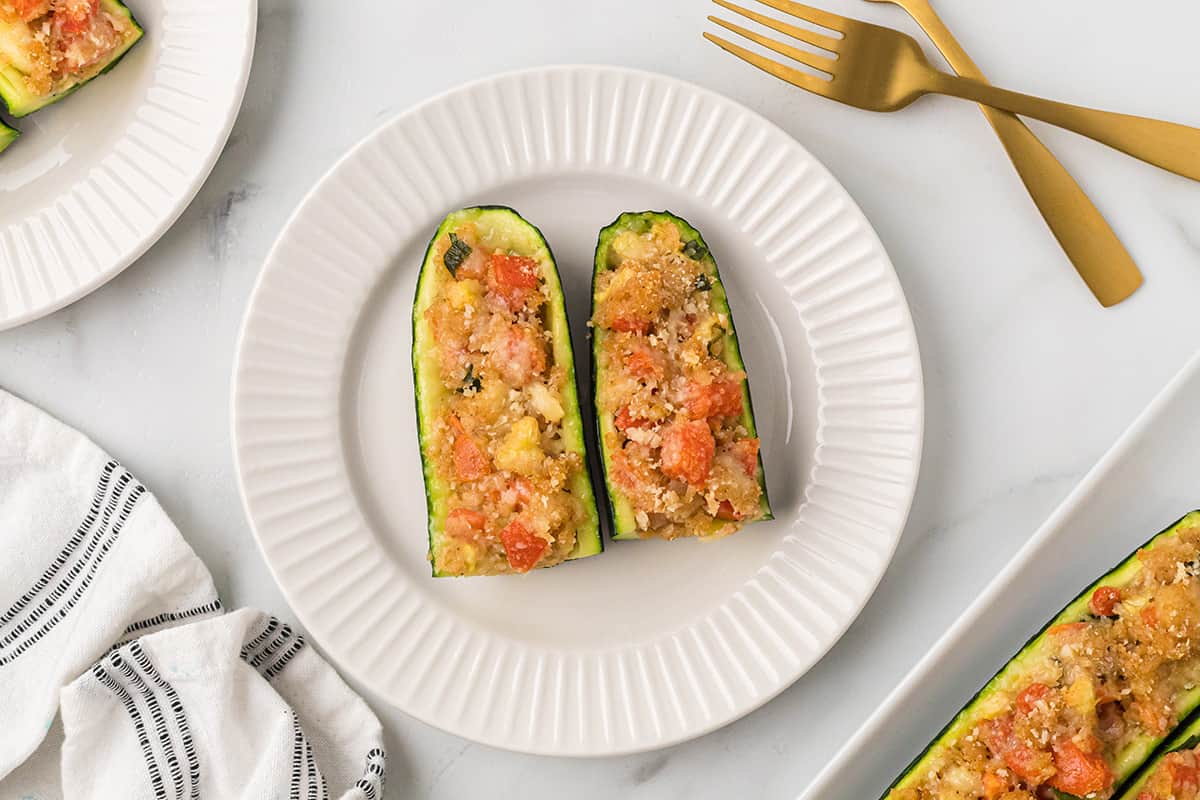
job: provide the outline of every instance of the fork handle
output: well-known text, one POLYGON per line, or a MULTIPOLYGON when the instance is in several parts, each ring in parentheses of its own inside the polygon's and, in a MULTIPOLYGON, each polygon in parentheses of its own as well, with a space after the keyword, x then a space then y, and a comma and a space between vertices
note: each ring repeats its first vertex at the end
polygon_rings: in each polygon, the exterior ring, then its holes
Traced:
POLYGON ((1048 100, 1000 88, 975 80, 938 71, 938 81, 930 88, 934 92, 962 98, 1049 123, 1093 139, 1146 162, 1191 179, 1200 181, 1200 130, 1180 124, 1082 107, 1048 100))

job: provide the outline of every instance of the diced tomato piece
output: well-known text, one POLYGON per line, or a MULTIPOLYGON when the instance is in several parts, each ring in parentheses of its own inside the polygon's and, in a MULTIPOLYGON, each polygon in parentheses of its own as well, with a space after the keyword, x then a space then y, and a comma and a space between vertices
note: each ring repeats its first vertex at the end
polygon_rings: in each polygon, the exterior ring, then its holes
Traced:
POLYGON ((652 325, 651 321, 624 317, 613 319, 609 327, 613 330, 619 332, 646 334, 650 331, 652 325))
POLYGON ((736 521, 742 519, 741 515, 737 514, 732 504, 727 500, 722 500, 719 505, 716 517, 723 520, 736 521))
POLYGON ((1153 628, 1157 626, 1158 620, 1157 608, 1153 605, 1149 605, 1142 609, 1139 615, 1143 623, 1148 627, 1153 628))
POLYGON ((985 800, 996 800, 1008 789, 1008 784, 1006 780, 997 773, 988 771, 983 775, 983 788, 985 800))
POLYGON ((505 549, 508 562, 512 568, 519 572, 527 572, 534 567, 548 547, 548 542, 532 533, 519 519, 514 519, 500 532, 500 537, 505 549))
POLYGON ((1084 751, 1070 738, 1053 746, 1053 761, 1057 772, 1049 782, 1052 787, 1066 793, 1080 797, 1095 793, 1103 792, 1112 786, 1114 779, 1111 769, 1101 755, 1084 751))
POLYGON ((741 387, 739 381, 721 380, 706 384, 694 382, 690 384, 685 391, 684 405, 691 419, 719 418, 740 415, 743 409, 741 387))
POLYGON ((1190 793, 1183 796, 1190 796, 1195 794, 1197 789, 1200 785, 1200 771, 1194 762, 1194 758, 1189 758, 1190 764, 1181 757, 1168 760, 1168 768, 1171 773, 1174 790, 1179 794, 1190 793))
POLYGON ((1069 636, 1083 631, 1086 627, 1086 622, 1075 622, 1071 623, 1063 623, 1052 626, 1046 632, 1052 636, 1069 636))
POLYGON ((1151 792, 1140 792, 1138 796, 1137 795, 1137 800, 1156 800, 1151 792))
POLYGON ((732 451, 745 471, 747 475, 753 476, 757 474, 758 466, 758 455, 761 441, 757 438, 749 438, 736 441, 732 446, 732 451))
POLYGON ((654 351, 647 347, 638 347, 633 350, 624 361, 625 368, 630 375, 642 379, 661 378, 663 374, 663 368, 654 351))
POLYGON ((486 517, 480 512, 465 508, 456 508, 449 513, 444 528, 446 535, 456 538, 465 539, 473 539, 477 533, 482 532, 486 523, 486 517))
POLYGON ((523 307, 529 294, 538 287, 539 273, 537 260, 527 257, 494 252, 490 260, 490 272, 488 278, 489 287, 501 297, 510 310, 516 311, 523 307))
POLYGON ((1119 590, 1113 587, 1101 586, 1094 591, 1089 601, 1089 607, 1093 614, 1104 617, 1111 616, 1117 603, 1121 601, 1121 594, 1119 590))
POLYGON ((632 428, 638 428, 645 427, 651 424, 649 420, 637 417, 633 415, 627 406, 620 409, 614 419, 614 426, 619 431, 624 432, 632 428))
POLYGON ((993 753, 1001 757, 1007 767, 1023 780, 1032 784, 1041 784, 1053 771, 1054 767, 1049 753, 1033 749, 1021 742, 1013 733, 1012 715, 984 721, 980 726, 980 731, 983 741, 993 753))
POLYGON ((1049 687, 1041 683, 1033 683, 1017 695, 1015 702, 1016 708, 1023 714, 1027 715, 1032 712, 1039 702, 1043 700, 1049 695, 1050 691, 1049 687))
POLYGON ((15 13, 24 21, 29 22, 50 12, 51 8, 51 4, 50 0, 11 0, 11 5, 15 13))
POLYGON ((490 468, 489 460, 486 455, 475 441, 467 432, 458 418, 451 414, 448 418, 450 426, 455 432, 452 453, 453 464, 456 475, 459 480, 468 481, 477 479, 486 474, 490 468))
POLYGON ((715 451, 715 442, 707 423, 702 421, 682 421, 671 424, 663 433, 663 441, 661 453, 661 462, 663 474, 681 479, 694 486, 701 486, 710 474, 715 451))
POLYGON ((56 27, 63 33, 69 35, 77 35, 91 27, 93 20, 99 9, 99 0, 59 0, 55 5, 53 21, 56 27))

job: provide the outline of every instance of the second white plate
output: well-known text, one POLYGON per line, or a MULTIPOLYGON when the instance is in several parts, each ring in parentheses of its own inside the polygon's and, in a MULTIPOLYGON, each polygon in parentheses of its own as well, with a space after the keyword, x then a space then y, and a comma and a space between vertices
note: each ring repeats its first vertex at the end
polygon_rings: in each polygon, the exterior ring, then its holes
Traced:
POLYGON ((559 755, 607 755, 665 746, 714 729, 757 707, 793 682, 830 648, 864 606, 890 559, 908 513, 918 469, 923 423, 921 371, 912 322, 896 276, 874 232, 840 185, 794 140, 753 113, 718 95, 666 77, 613 68, 565 67, 503 75, 456 90, 389 121, 338 163, 301 204, 268 258, 245 320, 235 374, 234 411, 235 454, 246 508, 268 563, 301 621, 340 666, 406 712, 461 736, 504 748, 559 755), (603 555, 517 578, 431 579, 426 559, 425 516, 409 358, 413 286, 428 237, 449 209, 483 203, 509 204, 542 228, 558 258, 584 379, 591 257, 598 231, 622 211, 669 208, 702 229, 722 269, 748 363, 775 519, 719 542, 611 542, 603 555))

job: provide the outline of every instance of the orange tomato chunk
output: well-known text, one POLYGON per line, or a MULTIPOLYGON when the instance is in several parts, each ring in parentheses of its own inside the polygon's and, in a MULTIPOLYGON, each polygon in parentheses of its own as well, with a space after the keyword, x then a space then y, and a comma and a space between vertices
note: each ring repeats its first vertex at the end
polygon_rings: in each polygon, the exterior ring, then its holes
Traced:
POLYGON ((645 334, 650 331, 652 323, 648 320, 643 320, 626 317, 620 317, 611 321, 610 326, 612 330, 619 332, 645 334))
POLYGON ((505 548, 507 561, 514 570, 524 573, 533 568, 540 559, 548 546, 547 541, 533 534, 519 519, 513 519, 501 532, 500 537, 505 548))
POLYGON ((702 421, 682 421, 671 424, 663 433, 663 441, 661 453, 661 470, 668 476, 681 479, 694 486, 701 486, 709 477, 715 452, 715 442, 707 423, 702 421))
POLYGON ((508 255, 496 251, 490 258, 489 288, 498 294, 511 311, 517 311, 523 307, 529 294, 538 287, 539 271, 537 261, 530 257, 508 255))
POLYGON ((465 508, 456 508, 449 513, 445 525, 445 533, 449 536, 461 539, 472 539, 475 535, 483 530, 486 523, 486 517, 480 512, 465 508))
POLYGON ((693 419, 718 418, 741 415, 743 408, 740 382, 732 380, 722 380, 705 384, 694 382, 686 388, 684 404, 689 416, 693 419))
POLYGON ((1017 695, 1015 703, 1017 710, 1023 714, 1027 715, 1031 713, 1039 702, 1043 700, 1049 695, 1050 691, 1049 687, 1042 683, 1033 683, 1017 695))
POLYGON ((1113 587, 1101 586, 1094 591, 1089 601, 1089 607, 1093 614, 1100 616, 1111 616, 1117 603, 1121 601, 1121 594, 1119 590, 1113 587))
POLYGON ((459 419, 453 415, 449 415, 448 421, 455 434, 452 450, 452 459, 455 472, 458 479, 464 481, 476 480, 488 473, 490 466, 487 456, 465 429, 459 419))
POLYGON ((1106 761, 1098 754, 1086 752, 1072 740, 1068 739, 1053 746, 1054 765, 1057 771, 1049 783, 1055 789, 1079 797, 1083 797, 1090 794, 1103 792, 1112 786, 1114 779, 1113 774, 1106 761))

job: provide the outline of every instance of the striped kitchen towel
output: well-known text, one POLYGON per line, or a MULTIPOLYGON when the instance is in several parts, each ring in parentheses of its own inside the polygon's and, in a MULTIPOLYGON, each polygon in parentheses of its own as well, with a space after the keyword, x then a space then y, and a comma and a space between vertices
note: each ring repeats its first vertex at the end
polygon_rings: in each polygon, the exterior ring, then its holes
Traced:
POLYGON ((150 493, 132 474, 82 435, 0 389, 0 723, 0 797, 169 799, 282 798, 369 800, 382 797, 385 761, 380 725, 373 713, 291 626, 255 610, 223 611, 210 575, 150 493))

